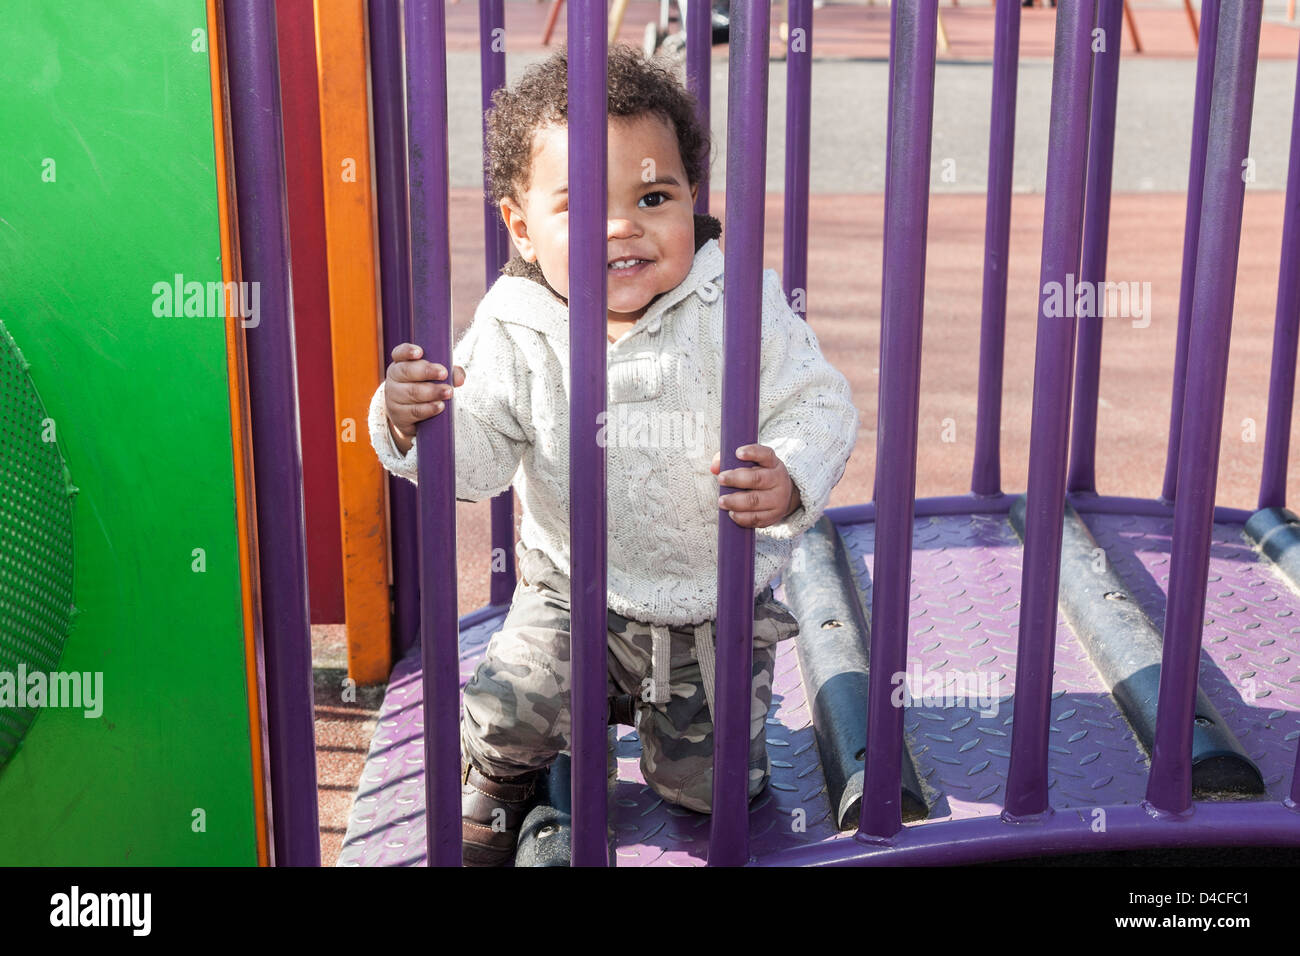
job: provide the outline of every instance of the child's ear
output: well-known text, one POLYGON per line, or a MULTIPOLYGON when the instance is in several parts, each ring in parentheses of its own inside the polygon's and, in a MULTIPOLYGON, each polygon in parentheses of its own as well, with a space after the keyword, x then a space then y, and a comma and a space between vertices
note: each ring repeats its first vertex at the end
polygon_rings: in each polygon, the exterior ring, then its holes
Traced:
POLYGON ((512 242, 522 258, 528 262, 536 261, 536 254, 532 243, 528 235, 527 225, 522 212, 510 198, 506 197, 500 200, 499 206, 503 220, 512 242))

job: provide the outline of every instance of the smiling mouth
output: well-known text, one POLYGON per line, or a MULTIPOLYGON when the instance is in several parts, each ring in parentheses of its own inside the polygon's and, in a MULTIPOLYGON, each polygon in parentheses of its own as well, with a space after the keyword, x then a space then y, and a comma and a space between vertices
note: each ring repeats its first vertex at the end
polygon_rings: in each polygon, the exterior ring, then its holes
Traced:
POLYGON ((610 274, 615 275, 620 275, 638 272, 645 266, 653 261, 646 259, 629 257, 611 261, 608 265, 607 269, 610 274))

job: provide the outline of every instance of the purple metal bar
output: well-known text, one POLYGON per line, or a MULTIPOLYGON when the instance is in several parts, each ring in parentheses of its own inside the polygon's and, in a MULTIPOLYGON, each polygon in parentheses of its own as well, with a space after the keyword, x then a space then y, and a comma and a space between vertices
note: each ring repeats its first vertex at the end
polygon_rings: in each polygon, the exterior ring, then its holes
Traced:
POLYGON ((1210 94, 1215 69, 1216 45, 1221 0, 1202 0, 1191 144, 1189 179, 1184 234, 1181 280, 1169 433, 1162 497, 1171 503, 1176 496, 1180 437, 1182 424, 1188 341, 1189 337, 1206 165, 1206 147, 1210 118, 1210 94))
POLYGON ((1058 7, 1052 88, 1050 139, 1046 187, 1030 450, 1014 714, 1005 813, 1016 818, 1048 812, 1047 767, 1050 708, 1064 508, 1072 356, 1075 331, 1073 278, 1079 268, 1087 150, 1091 28, 1095 19, 1095 0, 1083 0, 1058 7), (1053 288, 1065 306, 1065 317, 1047 314, 1053 288))
MULTIPOLYGON (((698 0, 694 3, 688 3, 685 15, 687 62, 687 88, 697 100, 697 113, 702 130, 711 131, 711 52, 712 46, 711 3, 698 0)), ((710 181, 707 176, 699 185, 693 210, 700 214, 709 214, 710 181)))
POLYGON ((571 0, 568 7, 568 181, 584 185, 569 192, 569 276, 571 400, 570 439, 571 642, 572 866, 602 866, 610 863, 607 836, 607 618, 607 488, 605 448, 597 441, 599 423, 606 412, 607 296, 607 16, 605 0, 571 0))
POLYGON ((1258 508, 1283 507, 1286 500, 1287 463, 1295 386, 1297 339, 1300 334, 1300 270, 1295 265, 1300 262, 1300 66, 1298 66, 1293 115, 1280 270, 1265 441, 1258 508))
POLYGON ((807 318, 807 279, 810 153, 810 114, 812 54, 812 0, 790 0, 788 5, 787 84, 786 98, 784 228, 783 276, 787 299, 796 312, 807 318))
MULTIPOLYGON (((515 491, 511 488, 493 498, 490 505, 491 541, 489 602, 494 605, 509 604, 516 586, 515 548, 515 491), (496 557, 499 553, 503 558, 502 566, 497 568, 496 557)), ((492 93, 506 83, 505 30, 503 0, 480 0, 480 64, 482 124, 483 141, 486 147, 487 129, 486 114, 492 103, 492 93)), ((493 285, 510 255, 511 245, 499 206, 486 196, 484 202, 485 272, 485 290, 493 285)))
POLYGON ((1154 815, 1147 806, 1130 804, 1064 812, 1034 822, 1012 823, 994 816, 911 825, 886 842, 866 843, 861 837, 802 846, 764 856, 755 862, 758 866, 955 865, 1062 854, 1169 847, 1274 846, 1300 846, 1300 814, 1295 806, 1284 803, 1224 802, 1198 802, 1189 816, 1154 815), (1096 828, 1097 810, 1104 811, 1105 828, 1096 828))
MULTIPOLYGON (((724 336, 723 403, 721 418, 721 471, 748 466, 736 457, 737 448, 757 440, 759 376, 761 353, 763 239, 765 214, 770 7, 766 2, 750 0, 732 5, 729 41, 726 202, 726 230, 724 336)), ((754 529, 742 527, 719 508, 717 649, 714 723, 712 813, 708 865, 735 866, 748 861, 748 763, 754 595, 754 529)), ((740 490, 723 484, 718 496, 740 490)))
POLYGON ((1000 493, 1000 432, 1005 344, 1005 325, 1011 205, 1021 9, 1017 3, 1003 3, 996 6, 986 220, 976 437, 971 484, 973 494, 996 495, 1000 493))
POLYGON ((224 14, 242 280, 258 285, 262 307, 260 325, 245 332, 253 456, 256 473, 256 517, 267 712, 274 864, 284 866, 318 866, 320 862, 314 731, 313 687, 300 440, 290 276, 290 255, 275 12, 274 5, 250 0, 226 0, 224 14))
MULTIPOLYGON (((442 414, 417 425, 419 552, 426 818, 429 866, 458 866, 461 862, 459 779, 460 775, 457 584, 454 562, 446 559, 456 553, 454 396, 442 414)), ((445 10, 443 0, 404 0, 406 50, 411 273, 414 341, 428 359, 450 370, 452 352, 445 10)))
POLYGON ((903 710, 892 705, 893 675, 906 671, 919 403, 919 392, 938 9, 937 0, 923 0, 910 4, 893 4, 891 106, 885 228, 891 239, 886 245, 883 278, 877 460, 890 462, 890 468, 877 470, 876 560, 872 599, 867 747, 859 832, 886 839, 901 829, 900 787, 903 710))
MULTIPOLYGON (((368 7, 373 116, 384 350, 387 357, 397 345, 412 340, 410 301, 410 268, 406 198, 406 156, 400 0, 371 0, 368 7)), ((418 640, 419 616, 418 541, 416 488, 409 481, 391 475, 387 476, 393 561, 394 633, 394 660, 400 660, 418 640)))
POLYGON ((1191 807, 1192 737, 1225 389, 1245 187, 1241 170, 1248 154, 1263 0, 1242 0, 1224 7, 1219 22, 1208 141, 1202 223, 1197 248, 1197 269, 1192 306, 1184 413, 1166 617, 1156 725, 1146 799, 1159 810, 1180 813, 1191 807))
MULTIPOLYGON (((1123 0, 1098 0, 1097 25, 1103 32, 1106 48, 1093 54, 1091 110, 1083 247, 1079 273, 1081 282, 1098 289, 1105 278, 1111 198, 1118 79, 1121 53, 1123 0)), ((1102 315, 1078 316, 1076 374, 1073 408, 1073 426, 1067 488, 1072 491, 1092 492, 1096 490, 1095 461, 1103 319, 1102 315)), ((1103 312, 1104 295, 1095 298, 1098 313, 1103 312)))
MULTIPOLYGON (((888 233, 890 218, 890 198, 893 194, 889 184, 892 165, 889 158, 893 155, 894 121, 894 95, 896 68, 897 17, 899 4, 890 3, 890 45, 888 70, 885 185, 883 219, 882 224, 882 287, 881 316, 885 314, 885 301, 884 278, 890 271, 890 245, 888 233)), ((881 482, 882 461, 877 459, 873 476, 872 502, 876 501, 881 482)))
MULTIPOLYGON (((914 518, 942 515, 1006 514, 1017 496, 1005 494, 997 496, 980 496, 968 494, 917 498, 914 504, 914 518)), ((1067 499, 1079 514, 1126 514, 1140 516, 1173 517, 1173 505, 1156 499, 1146 499, 1118 496, 1106 496, 1067 494, 1067 499)), ((874 521, 878 512, 876 502, 865 503, 828 508, 824 513, 833 523, 844 525, 874 521)), ((1254 514, 1253 510, 1216 506, 1214 513, 1214 523, 1243 524, 1254 514)))

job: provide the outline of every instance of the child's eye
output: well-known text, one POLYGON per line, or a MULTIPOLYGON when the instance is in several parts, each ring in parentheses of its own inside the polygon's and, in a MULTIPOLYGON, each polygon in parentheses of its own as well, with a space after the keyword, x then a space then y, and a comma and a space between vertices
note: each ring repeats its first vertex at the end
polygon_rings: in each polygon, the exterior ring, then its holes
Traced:
POLYGON ((660 197, 660 201, 651 204, 649 208, 654 208, 666 202, 670 197, 665 193, 661 191, 655 191, 642 197, 642 203, 654 197, 660 197))

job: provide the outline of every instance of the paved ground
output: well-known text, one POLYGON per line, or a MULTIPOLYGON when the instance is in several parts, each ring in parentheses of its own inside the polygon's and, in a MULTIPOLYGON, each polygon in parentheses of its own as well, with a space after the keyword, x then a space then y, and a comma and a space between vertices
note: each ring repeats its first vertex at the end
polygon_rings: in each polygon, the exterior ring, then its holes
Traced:
MULTIPOLYGON (((1104 331, 1097 481, 1102 493, 1154 497, 1163 474, 1177 310, 1195 52, 1181 3, 1134 3, 1146 55, 1126 55, 1122 63, 1109 279, 1151 283, 1151 323, 1142 329, 1125 319, 1108 320, 1104 331)), ((849 378, 863 421, 858 443, 831 505, 868 501, 873 495, 879 320, 887 13, 859 4, 829 4, 816 12, 809 320, 826 354, 849 378)), ((955 52, 938 66, 918 459, 918 497, 967 491, 973 447, 989 100, 991 15, 988 5, 964 3, 957 10, 941 5, 955 52), (957 182, 942 183, 938 172, 944 158, 956 160, 957 182), (941 440, 945 418, 954 422, 956 441, 941 440)), ((1279 22, 1285 3, 1269 1, 1252 138, 1258 179, 1248 188, 1219 473, 1218 503, 1249 508, 1255 504, 1263 438, 1289 132, 1299 32, 1279 22)), ((1003 487, 1012 492, 1025 488, 1050 83, 1051 11, 1025 11, 1018 119, 1003 417, 1003 487)), ((463 3, 448 6, 451 41, 454 322, 458 333, 467 326, 483 286, 480 189, 476 5, 463 3)), ((322 852, 327 866, 336 858, 352 794, 373 726, 375 692, 346 705, 339 700, 341 627, 318 627, 317 735, 321 782, 322 852)), ((487 602, 489 525, 487 504, 457 505, 461 614, 487 602)), ((765 266, 781 269, 783 63, 771 66, 769 182, 765 266)), ((507 2, 507 45, 511 77, 542 52, 538 41, 545 4, 507 2)), ((724 215, 726 60, 716 64, 712 212, 724 215)), ((656 4, 633 0, 623 36, 634 43, 656 4)), ((1300 501, 1300 469, 1293 468, 1289 500, 1300 501)), ((1300 447, 1300 428, 1293 428, 1292 448, 1300 447)))

